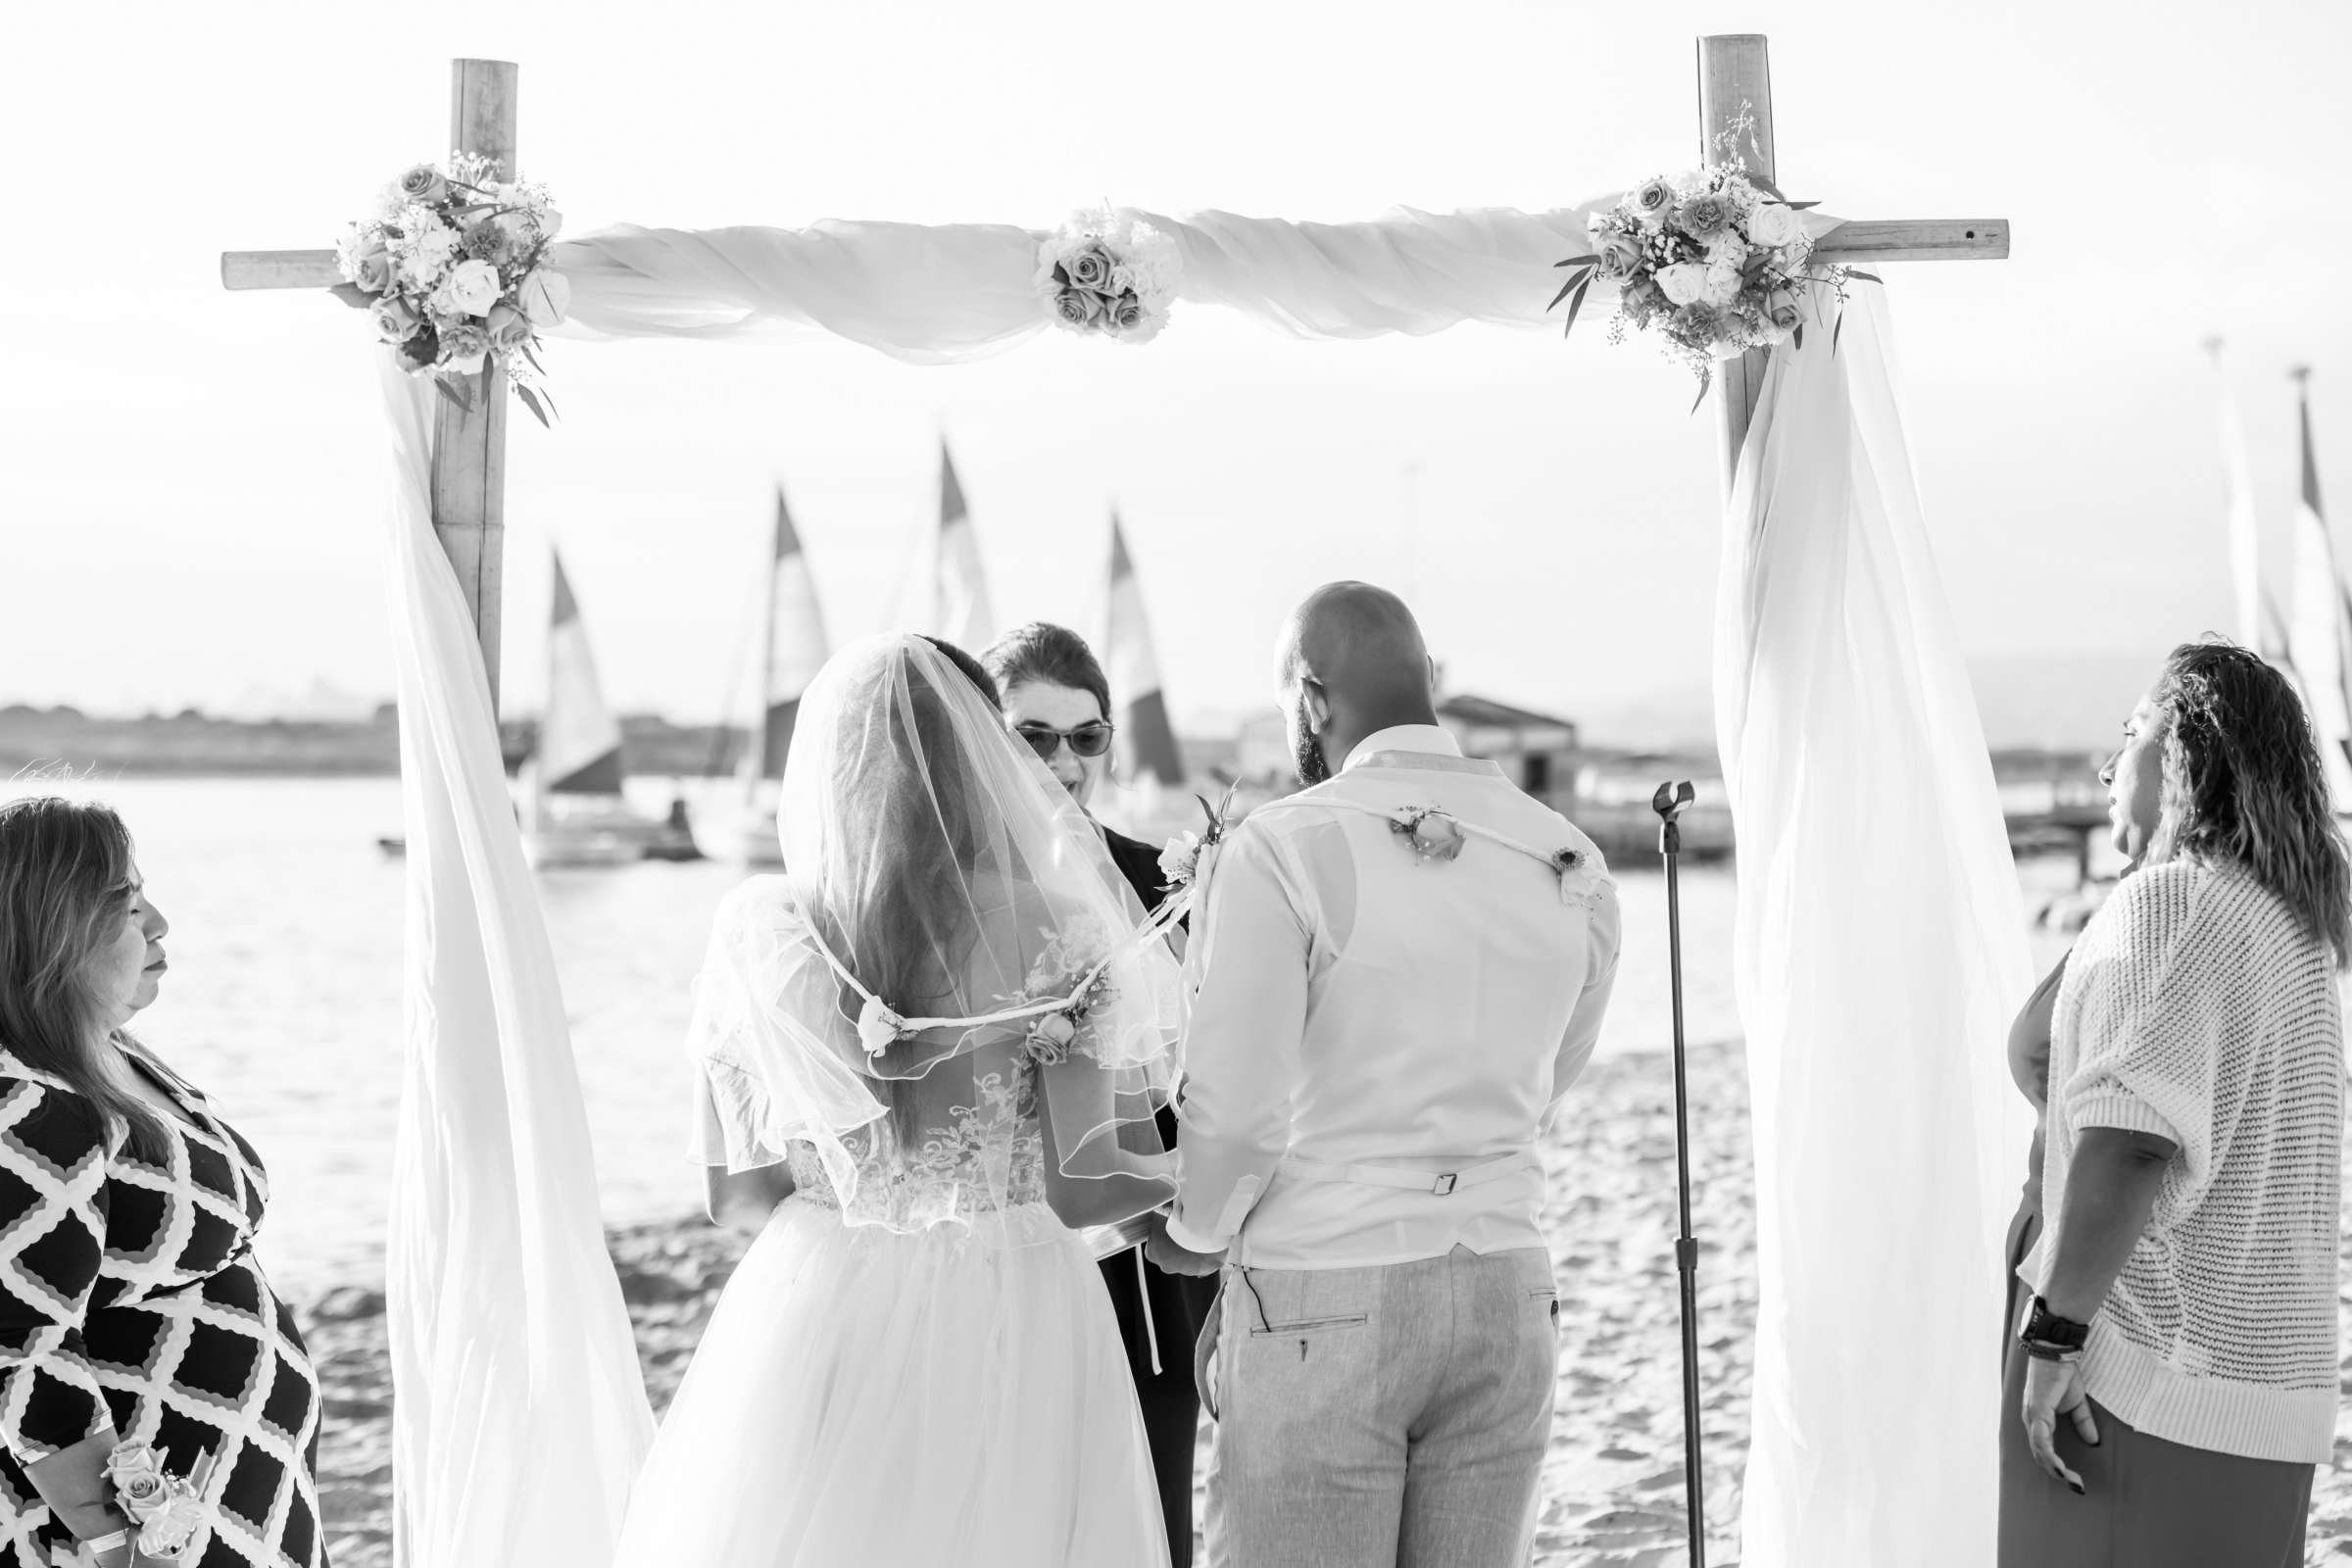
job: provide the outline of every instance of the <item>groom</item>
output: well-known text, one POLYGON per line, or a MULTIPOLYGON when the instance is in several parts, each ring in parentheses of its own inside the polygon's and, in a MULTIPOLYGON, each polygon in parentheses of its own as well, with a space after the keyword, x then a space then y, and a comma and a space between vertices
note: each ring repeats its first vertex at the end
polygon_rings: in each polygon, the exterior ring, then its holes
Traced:
POLYGON ((1486 762, 1466 760, 1434 714, 1432 667, 1412 613, 1398 598, 1361 583, 1337 583, 1312 594, 1285 627, 1279 676, 1303 793, 1259 808, 1215 855, 1194 934, 1195 994, 1181 1114, 1181 1193, 1155 1262, 1206 1272, 1226 1253, 1224 1300, 1200 1349, 1201 1395, 1216 1421, 1205 1524, 1211 1562, 1249 1568, 1518 1565, 1529 1561, 1556 1371, 1557 1295, 1539 1216, 1544 1194, 1537 1138, 1592 1051, 1618 958, 1619 917, 1614 889, 1591 841, 1486 762))

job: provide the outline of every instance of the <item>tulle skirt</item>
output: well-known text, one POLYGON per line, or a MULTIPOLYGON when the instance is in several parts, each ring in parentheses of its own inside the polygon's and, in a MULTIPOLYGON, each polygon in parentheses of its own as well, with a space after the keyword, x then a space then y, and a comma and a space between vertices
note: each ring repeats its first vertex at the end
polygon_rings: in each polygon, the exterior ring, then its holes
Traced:
POLYGON ((1041 1205, 1018 1209, 969 1230, 947 1225, 912 1234, 843 1225, 834 1211, 796 1197, 781 1204, 726 1288, 632 1495, 616 1568, 1164 1568, 1169 1555, 1144 1429, 1111 1308, 1087 1247, 1041 1205))

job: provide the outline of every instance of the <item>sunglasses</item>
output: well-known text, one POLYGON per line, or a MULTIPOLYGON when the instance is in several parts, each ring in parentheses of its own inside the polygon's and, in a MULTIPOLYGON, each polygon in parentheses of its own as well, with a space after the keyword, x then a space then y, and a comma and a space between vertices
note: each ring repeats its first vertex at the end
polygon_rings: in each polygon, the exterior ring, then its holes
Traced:
POLYGON ((1101 758, 1110 749, 1115 727, 1098 719, 1064 731, 1038 724, 1015 725, 1015 733, 1030 746, 1040 760, 1050 761, 1066 740, 1074 756, 1084 759, 1101 758))

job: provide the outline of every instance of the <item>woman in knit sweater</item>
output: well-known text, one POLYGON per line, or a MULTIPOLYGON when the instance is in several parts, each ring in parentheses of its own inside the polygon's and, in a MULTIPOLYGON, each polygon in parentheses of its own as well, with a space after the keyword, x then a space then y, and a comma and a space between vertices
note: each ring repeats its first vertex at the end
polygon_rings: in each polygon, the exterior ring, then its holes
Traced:
POLYGON ((2075 947, 2056 996, 2044 1128, 2043 1233, 2018 1272, 2033 1296, 2008 1362, 2001 1472, 2000 1568, 2114 1564, 2297 1568, 2315 1465, 2330 1458, 2337 1402, 2337 1241, 2344 1067, 2336 973, 2347 957, 2352 883, 2308 722, 2286 679, 2252 654, 2230 645, 2180 647, 2127 725, 2125 743, 2106 769, 2117 847, 2137 863, 2075 947))

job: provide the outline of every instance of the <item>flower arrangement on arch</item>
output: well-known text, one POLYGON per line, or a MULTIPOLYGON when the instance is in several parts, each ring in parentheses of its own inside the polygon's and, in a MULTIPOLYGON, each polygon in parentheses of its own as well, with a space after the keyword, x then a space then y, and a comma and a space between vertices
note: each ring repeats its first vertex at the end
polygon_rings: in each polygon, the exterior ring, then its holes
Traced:
MULTIPOLYGON (((1569 301, 1566 329, 1571 331, 1592 282, 1605 278, 1618 286, 1618 307, 1609 337, 1619 343, 1628 330, 1661 332, 1665 353, 1690 365, 1699 381, 1699 401, 1710 387, 1714 363, 1748 350, 1791 342, 1801 349, 1811 286, 1828 285, 1842 305, 1849 280, 1882 281, 1873 273, 1834 264, 1813 264, 1813 243, 1799 215, 1818 203, 1788 201, 1769 178, 1748 170, 1735 143, 1753 122, 1743 116, 1718 137, 1722 161, 1676 174, 1650 177, 1587 221, 1592 252, 1554 264, 1570 271, 1549 309, 1569 301)), ((1833 350, 1842 318, 1833 327, 1833 350)))
POLYGON ((569 304, 569 284, 545 260, 563 220, 540 184, 499 179, 493 160, 458 152, 447 167, 419 163, 381 189, 372 215, 350 224, 336 247, 343 282, 331 291, 354 307, 370 311, 379 339, 393 348, 413 374, 430 375, 443 395, 470 412, 471 396, 466 379, 496 360, 518 396, 542 424, 550 424, 553 402, 539 382, 545 372, 536 356, 539 332, 562 322, 569 304))
POLYGON ((1181 260, 1174 238, 1128 213, 1104 208, 1080 212, 1041 243, 1035 282, 1055 322, 1068 331, 1104 334, 1132 344, 1150 341, 1166 323, 1181 276, 1181 260))

